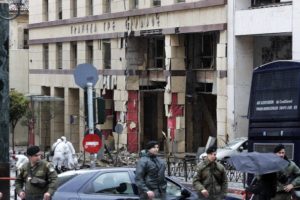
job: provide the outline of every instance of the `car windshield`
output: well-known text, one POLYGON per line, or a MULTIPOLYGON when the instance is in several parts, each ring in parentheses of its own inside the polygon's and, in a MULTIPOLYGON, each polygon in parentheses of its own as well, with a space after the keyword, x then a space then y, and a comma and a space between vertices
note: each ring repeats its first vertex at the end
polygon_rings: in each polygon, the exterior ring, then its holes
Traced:
POLYGON ((79 174, 69 174, 71 175, 63 176, 58 177, 57 182, 57 187, 59 187, 65 183, 66 182, 70 180, 79 174))
POLYGON ((230 141, 226 146, 222 147, 228 149, 236 149, 238 145, 239 146, 240 145, 242 141, 245 141, 241 139, 237 139, 235 140, 230 141))

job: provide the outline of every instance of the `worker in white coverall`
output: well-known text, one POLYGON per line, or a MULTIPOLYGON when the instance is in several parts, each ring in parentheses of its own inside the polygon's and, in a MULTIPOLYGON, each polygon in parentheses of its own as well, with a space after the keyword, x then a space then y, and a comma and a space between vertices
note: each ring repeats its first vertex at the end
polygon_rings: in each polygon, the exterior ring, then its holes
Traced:
POLYGON ((62 168, 68 155, 67 155, 69 151, 68 152, 68 147, 66 143, 60 138, 52 145, 52 146, 51 150, 54 151, 54 155, 52 159, 52 162, 57 171, 60 172, 62 171, 62 168))
POLYGON ((65 136, 62 136, 61 138, 64 143, 68 146, 68 153, 66 154, 66 158, 64 162, 64 166, 69 169, 75 169, 77 167, 78 163, 78 162, 75 150, 71 142, 67 140, 65 136))
POLYGON ((71 142, 67 141, 66 137, 64 136, 60 137, 62 138, 57 139, 57 141, 53 144, 51 149, 54 151, 54 155, 52 161, 53 164, 57 171, 60 172, 64 170, 67 170, 76 168, 78 163, 74 148, 71 142))
POLYGON ((15 158, 17 162, 16 163, 16 167, 18 171, 23 165, 24 164, 28 162, 29 160, 27 156, 23 154, 18 154, 14 155, 15 158))

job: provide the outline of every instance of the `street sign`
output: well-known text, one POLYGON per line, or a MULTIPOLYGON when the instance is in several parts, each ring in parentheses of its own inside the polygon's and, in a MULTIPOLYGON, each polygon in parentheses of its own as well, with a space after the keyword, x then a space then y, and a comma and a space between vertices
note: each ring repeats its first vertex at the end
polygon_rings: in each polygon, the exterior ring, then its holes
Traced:
POLYGON ((97 153, 100 149, 102 145, 102 141, 98 135, 96 134, 87 134, 84 138, 82 143, 83 145, 84 150, 90 153, 97 153))
POLYGON ((79 87, 83 88, 83 89, 87 87, 87 83, 92 83, 92 87, 94 87, 98 80, 98 74, 97 69, 91 64, 85 63, 83 64, 79 64, 74 71, 74 76, 75 82, 79 87))
POLYGON ((123 130, 123 125, 119 123, 115 126, 115 131, 119 134, 121 134, 123 130))

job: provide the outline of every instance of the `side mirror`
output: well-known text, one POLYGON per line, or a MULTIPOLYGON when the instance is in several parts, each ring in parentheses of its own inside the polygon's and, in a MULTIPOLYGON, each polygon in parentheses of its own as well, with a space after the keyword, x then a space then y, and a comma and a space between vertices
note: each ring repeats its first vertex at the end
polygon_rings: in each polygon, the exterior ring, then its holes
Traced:
POLYGON ((244 149, 241 145, 238 149, 238 151, 242 152, 244 149))
POLYGON ((116 189, 117 192, 120 193, 124 193, 127 189, 127 184, 125 183, 120 183, 120 184, 116 189))

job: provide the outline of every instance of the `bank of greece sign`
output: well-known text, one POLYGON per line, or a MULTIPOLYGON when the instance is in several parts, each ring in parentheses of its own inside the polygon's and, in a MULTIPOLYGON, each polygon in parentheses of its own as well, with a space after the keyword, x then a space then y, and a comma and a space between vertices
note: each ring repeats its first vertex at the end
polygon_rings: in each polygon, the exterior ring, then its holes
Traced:
POLYGON ((70 27, 70 31, 71 35, 75 35, 96 34, 114 32, 118 30, 135 31, 151 28, 159 28, 160 26, 160 15, 158 14, 152 14, 148 15, 127 17, 126 19, 121 18, 109 20, 102 20, 98 22, 94 22, 92 23, 90 22, 72 25, 70 27))

